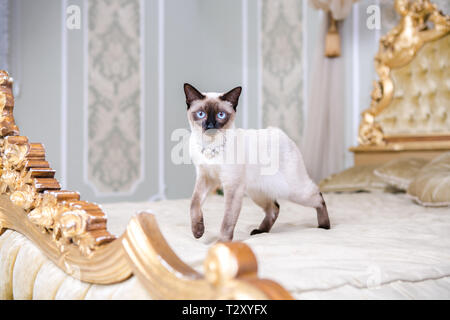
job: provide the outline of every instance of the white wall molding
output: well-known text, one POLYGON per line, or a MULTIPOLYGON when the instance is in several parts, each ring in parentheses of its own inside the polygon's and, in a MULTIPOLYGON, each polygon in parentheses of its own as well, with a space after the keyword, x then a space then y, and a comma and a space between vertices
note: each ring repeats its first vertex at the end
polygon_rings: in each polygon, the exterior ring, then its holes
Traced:
POLYGON ((353 55, 352 82, 353 92, 352 99, 353 97, 352 106, 352 141, 353 145, 357 145, 357 138, 359 122, 360 112, 360 80, 359 75, 360 70, 359 43, 359 4, 355 3, 353 6, 353 10, 352 15, 353 15, 352 26, 352 57, 353 55))
POLYGON ((248 61, 248 16, 248 0, 242 0, 242 86, 243 90, 242 101, 242 107, 243 105, 242 112, 243 115, 242 120, 242 128, 247 129, 249 125, 248 112, 248 74, 249 70, 248 61))
POLYGON ((164 122, 165 112, 165 61, 164 57, 165 53, 165 7, 164 0, 158 0, 158 168, 159 166, 158 175, 158 193, 150 197, 149 201, 163 200, 166 199, 165 190, 166 190, 165 179, 165 141, 164 143, 165 135, 165 127, 164 122))
MULTIPOLYGON (((145 45, 146 33, 146 21, 145 8, 146 10, 145 0, 140 0, 140 60, 141 68, 140 77, 141 75, 140 84, 140 126, 140 154, 141 158, 140 167, 140 177, 135 185, 136 187, 145 180, 146 170, 146 162, 145 151, 146 141, 145 118, 146 94, 146 78, 145 74, 146 66, 146 49, 145 45)), ((136 189, 132 191, 135 193, 136 189)))
POLYGON ((257 0, 257 72, 257 99, 258 121, 258 128, 263 128, 263 109, 262 102, 263 104, 262 97, 262 5, 261 0, 257 0))
POLYGON ((68 133, 67 110, 67 61, 68 57, 67 52, 67 38, 66 15, 66 9, 68 5, 68 0, 63 0, 61 6, 61 48, 61 90, 62 88, 61 97, 61 148, 61 155, 60 159, 61 163, 60 182, 62 188, 67 190, 67 156, 68 138, 67 140, 68 133))
POLYGON ((302 66, 303 74, 302 78, 303 100, 303 122, 305 125, 308 120, 308 108, 309 104, 308 97, 309 97, 308 92, 309 87, 308 84, 308 71, 309 71, 307 62, 308 56, 308 27, 307 29, 308 24, 307 5, 308 7, 307 1, 303 1, 302 6, 302 66))

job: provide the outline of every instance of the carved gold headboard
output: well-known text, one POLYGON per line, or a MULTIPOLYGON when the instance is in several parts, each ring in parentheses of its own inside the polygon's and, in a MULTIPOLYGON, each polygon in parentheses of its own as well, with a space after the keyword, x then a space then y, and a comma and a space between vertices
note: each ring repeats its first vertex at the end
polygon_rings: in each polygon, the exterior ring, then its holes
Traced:
POLYGON ((371 96, 372 100, 369 108, 363 112, 358 137, 359 147, 349 149, 355 153, 355 162, 379 162, 382 158, 374 159, 374 153, 385 153, 384 161, 392 157, 394 152, 399 153, 424 151, 418 156, 431 157, 441 150, 450 150, 450 17, 444 15, 430 0, 396 0, 395 7, 401 18, 400 23, 380 39, 379 51, 375 57, 375 68, 380 80, 374 82, 374 88, 371 96))

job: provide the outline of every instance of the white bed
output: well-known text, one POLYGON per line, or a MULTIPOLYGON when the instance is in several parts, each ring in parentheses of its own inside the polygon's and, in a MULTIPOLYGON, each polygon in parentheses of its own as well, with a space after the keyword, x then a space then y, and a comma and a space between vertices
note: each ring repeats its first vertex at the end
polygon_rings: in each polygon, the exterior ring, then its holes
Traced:
MULTIPOLYGON (((315 210, 287 202, 280 201, 281 209, 280 216, 270 233, 250 236, 250 232, 262 219, 263 213, 250 199, 246 199, 235 231, 235 240, 243 241, 253 249, 258 259, 259 273, 262 278, 270 278, 280 283, 297 299, 450 299, 450 208, 425 208, 414 203, 404 194, 374 192, 343 194, 330 193, 323 195, 328 205, 332 226, 330 230, 316 228, 315 210)), ((31 241, 14 231, 7 231, 0 238, 11 237, 18 245, 19 249, 15 256, 10 253, 3 255, 16 260, 9 277, 21 280, 13 288, 15 298, 77 298, 146 299, 150 297, 134 277, 121 284, 105 286, 83 283, 70 277, 51 263, 31 241), (33 275, 26 282, 25 274, 33 275), (49 277, 55 283, 50 286, 49 277)), ((115 234, 123 234, 132 215, 144 211, 153 212, 166 239, 179 257, 198 271, 202 271, 202 264, 210 246, 217 241, 224 207, 223 197, 211 196, 204 205, 206 232, 198 241, 191 235, 189 215, 190 199, 169 200, 157 202, 104 204, 103 208, 108 214, 108 228, 115 234)), ((0 270, 6 268, 4 260, 0 265, 0 270)), ((3 250, 12 246, 3 244, 3 250)))
MULTIPOLYGON (((270 233, 250 236, 250 231, 258 225, 264 213, 250 199, 246 199, 236 228, 235 240, 246 242, 256 253, 261 276, 276 280, 298 299, 450 299, 450 208, 425 208, 414 203, 403 194, 379 193, 325 194, 333 229, 328 230, 318 229, 314 210, 290 203, 281 201, 280 216, 270 233)), ((198 240, 194 239, 190 230, 189 209, 190 199, 149 203, 128 203, 103 205, 105 211, 109 213, 110 229, 117 234, 122 234, 131 213, 145 210, 154 212, 163 234, 176 253, 190 265, 200 271, 209 246, 217 240, 224 207, 223 197, 213 196, 206 201, 203 209, 206 228, 204 236, 198 240)))

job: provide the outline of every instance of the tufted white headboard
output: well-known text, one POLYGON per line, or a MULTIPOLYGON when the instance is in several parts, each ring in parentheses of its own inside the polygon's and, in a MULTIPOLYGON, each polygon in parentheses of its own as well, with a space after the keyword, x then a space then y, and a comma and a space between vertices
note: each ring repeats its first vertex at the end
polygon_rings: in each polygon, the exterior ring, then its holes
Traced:
MULTIPOLYGON (((396 0, 395 5, 397 11, 401 16, 400 23, 381 38, 378 52, 375 58, 375 67, 380 80, 374 82, 371 105, 363 112, 358 138, 359 146, 350 149, 356 156, 365 156, 368 160, 369 155, 361 155, 365 153, 391 153, 384 158, 387 160, 395 153, 410 151, 427 151, 450 150, 450 17, 444 15, 430 0, 396 0)), ((372 159, 368 162, 377 162, 372 159)))
POLYGON ((385 136, 405 136, 450 135, 450 33, 442 38, 425 44, 417 53, 413 60, 404 66, 391 70, 390 76, 393 83, 394 93, 389 106, 382 110, 374 119, 380 124, 385 136))

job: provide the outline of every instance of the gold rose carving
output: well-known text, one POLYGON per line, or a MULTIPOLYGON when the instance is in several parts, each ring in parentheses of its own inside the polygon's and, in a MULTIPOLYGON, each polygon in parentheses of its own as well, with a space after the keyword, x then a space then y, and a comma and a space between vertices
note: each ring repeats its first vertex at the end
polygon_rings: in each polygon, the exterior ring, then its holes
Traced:
POLYGON ((381 146, 386 144, 386 139, 381 126, 377 123, 376 118, 392 101, 395 89, 390 74, 392 69, 399 68, 411 62, 421 48, 428 42, 444 37, 450 33, 450 17, 446 16, 437 9, 436 5, 428 0, 396 0, 395 5, 396 10, 401 16, 401 20, 399 24, 384 36, 380 39, 379 50, 375 58, 375 67, 379 80, 374 82, 374 86, 371 98, 371 103, 370 107, 362 113, 362 120, 359 130, 358 142, 363 146, 381 146))

